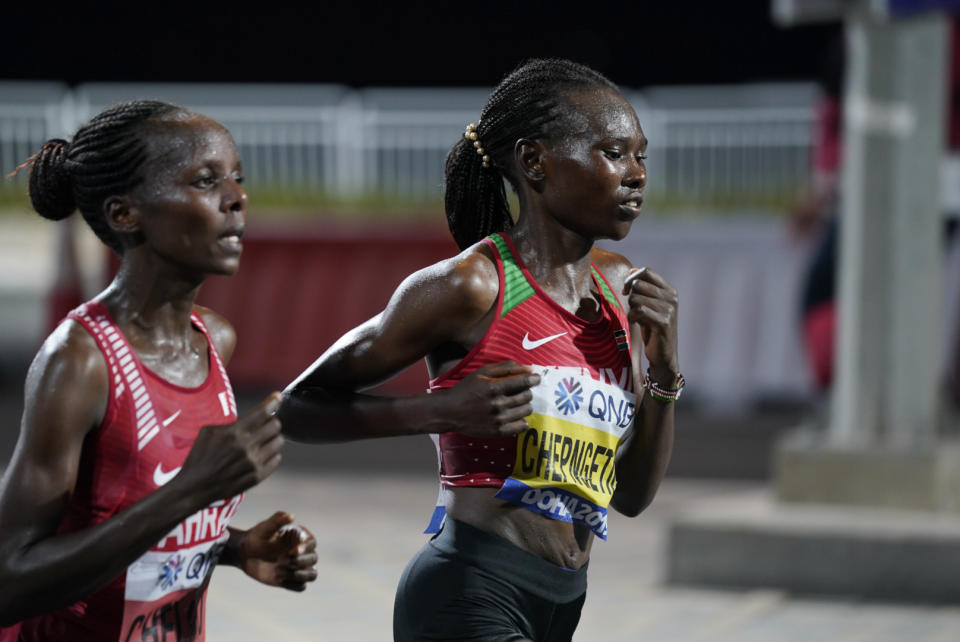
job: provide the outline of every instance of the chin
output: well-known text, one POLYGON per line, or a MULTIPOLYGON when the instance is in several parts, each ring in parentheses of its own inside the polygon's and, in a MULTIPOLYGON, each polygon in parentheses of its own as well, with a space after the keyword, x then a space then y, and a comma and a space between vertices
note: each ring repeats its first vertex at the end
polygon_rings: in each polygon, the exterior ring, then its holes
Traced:
POLYGON ((239 263, 239 258, 232 260, 220 262, 211 267, 210 272, 212 275, 223 276, 233 276, 238 271, 240 262, 239 263))
POLYGON ((632 228, 632 222, 618 226, 602 237, 603 239, 617 241, 623 240, 628 235, 632 228))

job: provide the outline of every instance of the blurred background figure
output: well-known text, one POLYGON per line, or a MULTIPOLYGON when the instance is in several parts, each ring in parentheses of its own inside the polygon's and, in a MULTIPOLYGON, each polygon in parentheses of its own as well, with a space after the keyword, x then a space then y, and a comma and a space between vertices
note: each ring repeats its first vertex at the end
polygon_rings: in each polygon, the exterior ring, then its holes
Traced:
POLYGON ((811 175, 808 192, 803 195, 791 213, 791 232, 802 242, 812 243, 814 247, 804 280, 801 307, 802 326, 807 357, 816 386, 820 390, 827 390, 832 377, 835 317, 836 269, 836 248, 837 244, 842 125, 843 62, 845 54, 842 33, 837 33, 824 51, 818 83, 821 93, 816 102, 811 155, 811 175))
MULTIPOLYGON (((824 49, 817 84, 820 92, 816 102, 810 157, 811 172, 807 191, 803 193, 790 213, 790 230, 800 243, 812 243, 811 256, 805 272, 801 297, 801 316, 805 353, 817 390, 827 391, 833 378, 835 344, 840 192, 842 157, 843 94, 845 77, 846 42, 841 32, 837 32, 824 49)), ((960 22, 955 16, 950 22, 950 43, 947 123, 944 155, 941 176, 941 189, 944 220, 944 239, 948 265, 954 265, 950 258, 955 229, 960 218, 960 47, 958 41, 960 22)), ((948 356, 944 373, 946 386, 955 403, 960 403, 960 345, 956 311, 947 315, 947 332, 948 356)), ((948 294, 947 300, 955 309, 958 298, 948 294)))

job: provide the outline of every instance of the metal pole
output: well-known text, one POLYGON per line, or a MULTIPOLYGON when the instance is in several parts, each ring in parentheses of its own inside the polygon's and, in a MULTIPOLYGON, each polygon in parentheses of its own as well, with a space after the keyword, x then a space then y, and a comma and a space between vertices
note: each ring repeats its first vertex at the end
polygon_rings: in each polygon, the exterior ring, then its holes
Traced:
POLYGON ((835 365, 836 378, 829 440, 836 445, 882 445, 908 449, 931 444, 935 438, 938 381, 941 346, 941 219, 939 209, 939 165, 944 135, 946 64, 948 41, 947 23, 943 15, 934 12, 895 21, 880 21, 870 12, 868 0, 862 0, 847 13, 848 48, 841 220, 838 347, 835 365))

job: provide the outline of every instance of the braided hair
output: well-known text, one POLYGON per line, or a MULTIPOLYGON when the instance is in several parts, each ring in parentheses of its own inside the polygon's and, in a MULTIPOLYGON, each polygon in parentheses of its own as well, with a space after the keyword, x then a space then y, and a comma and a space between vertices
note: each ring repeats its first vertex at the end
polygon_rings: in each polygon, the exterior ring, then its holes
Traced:
POLYGON ((505 191, 504 178, 518 191, 520 178, 514 175, 513 158, 515 144, 519 139, 550 140, 562 134, 564 122, 572 114, 567 95, 571 90, 587 87, 619 90, 610 80, 589 67, 563 59, 533 59, 522 64, 506 76, 494 90, 484 108, 475 131, 484 153, 490 159, 485 163, 471 139, 461 138, 447 156, 445 167, 445 208, 450 230, 459 247, 463 249, 492 233, 508 230, 513 224, 505 191))
POLYGON ((51 139, 18 169, 30 167, 29 192, 32 206, 41 216, 53 220, 65 219, 78 208, 90 227, 103 242, 118 254, 124 253, 121 239, 108 225, 103 208, 108 197, 127 193, 143 181, 142 167, 147 158, 146 122, 186 111, 183 107, 163 102, 142 100, 122 103, 101 112, 78 130, 70 142, 62 139, 51 139))

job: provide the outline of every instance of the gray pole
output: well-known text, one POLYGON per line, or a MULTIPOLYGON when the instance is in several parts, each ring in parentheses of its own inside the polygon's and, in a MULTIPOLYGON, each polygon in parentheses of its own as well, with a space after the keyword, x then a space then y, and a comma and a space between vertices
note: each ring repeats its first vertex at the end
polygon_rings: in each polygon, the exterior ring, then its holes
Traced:
POLYGON ((946 17, 936 12, 893 21, 876 19, 865 0, 847 12, 848 47, 841 224, 838 347, 835 360, 836 379, 829 437, 834 446, 886 446, 904 450, 932 444, 935 438, 939 365, 941 361, 941 216, 939 210, 939 166, 944 136, 946 68, 948 34, 946 17))
MULTIPOLYGON (((941 367, 941 224, 938 184, 945 111, 947 24, 942 16, 927 14, 890 20, 869 11, 868 0, 852 0, 844 6, 850 43, 846 94, 840 252, 839 331, 831 423, 824 443, 820 433, 802 429, 780 444, 775 462, 779 502, 731 500, 686 513, 671 530, 668 578, 675 583, 698 583, 755 588, 773 586, 800 592, 956 602, 957 551, 960 547, 955 513, 960 512, 960 446, 955 439, 937 440, 935 417, 941 367), (867 506, 911 510, 907 513, 864 511, 867 506), (931 511, 918 519, 917 510, 931 511)), ((829 0, 811 0, 820 16, 829 0)), ((891 3, 872 2, 883 14, 891 3)))

